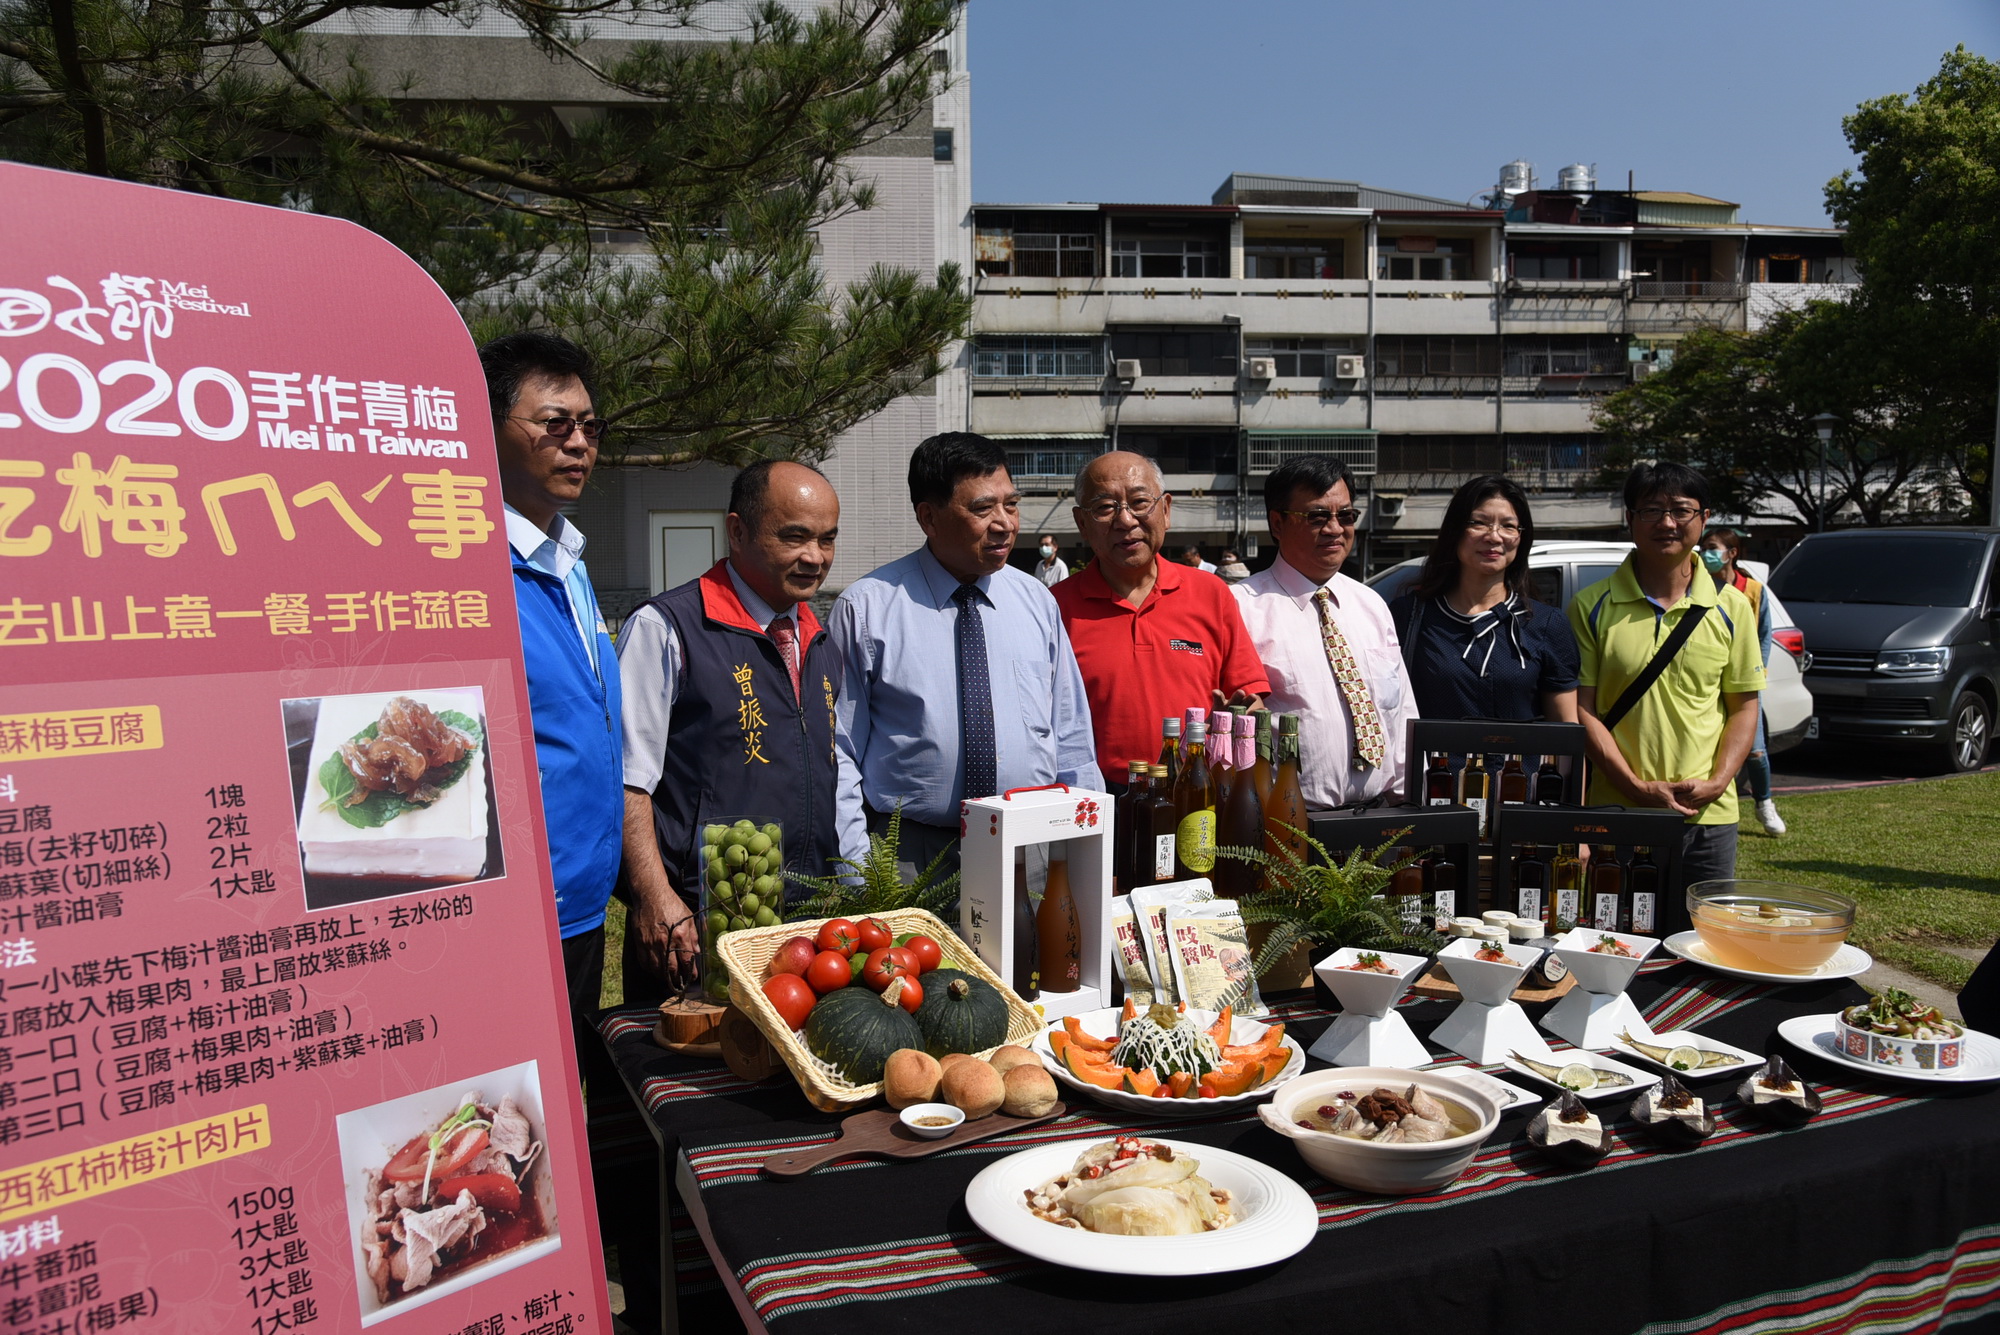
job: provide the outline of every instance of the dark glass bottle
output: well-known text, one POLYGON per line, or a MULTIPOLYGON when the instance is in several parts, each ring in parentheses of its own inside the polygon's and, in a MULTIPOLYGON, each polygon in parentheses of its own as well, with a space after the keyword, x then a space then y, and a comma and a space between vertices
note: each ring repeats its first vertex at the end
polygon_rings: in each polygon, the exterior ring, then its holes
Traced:
POLYGON ((1273 717, 1268 710, 1259 710, 1250 716, 1254 722, 1254 740, 1256 760, 1254 772, 1257 797, 1260 808, 1267 801, 1275 780, 1273 733, 1273 717))
POLYGON ((1151 870, 1148 884, 1164 883, 1174 879, 1178 823, 1178 814, 1163 765, 1153 765, 1152 770, 1153 791, 1146 827, 1151 842, 1147 851, 1151 870))
POLYGON ((1624 890, 1623 868, 1612 845, 1598 845, 1594 851, 1589 874, 1589 892, 1587 910, 1589 925, 1599 931, 1616 932, 1629 930, 1629 906, 1624 890))
POLYGON ((1163 744, 1157 764, 1165 768, 1165 788, 1170 792, 1178 777, 1182 729, 1182 721, 1178 718, 1166 718, 1162 724, 1163 744))
POLYGON ((1448 755, 1444 753, 1432 753, 1429 758, 1429 764, 1425 772, 1425 806, 1450 806, 1456 801, 1456 786, 1448 755))
POLYGON ((1543 848, 1536 845, 1523 846, 1514 863, 1514 878, 1516 890, 1516 915, 1532 921, 1544 921, 1548 914, 1548 891, 1550 868, 1543 848))
POLYGON ((1636 934, 1651 935, 1658 931, 1661 890, 1661 870, 1653 860, 1649 846, 1634 847, 1632 860, 1627 869, 1626 877, 1630 931, 1636 934))
POLYGON ((1205 722, 1197 721, 1185 732, 1179 777, 1173 790, 1178 820, 1175 879, 1183 880, 1209 876, 1215 864, 1215 804, 1213 783, 1208 765, 1205 722))
POLYGON ((1145 813, 1149 811, 1152 794, 1151 765, 1146 760, 1128 761, 1128 779, 1126 791, 1117 801, 1114 834, 1114 895, 1128 893, 1139 886, 1151 884, 1149 851, 1144 844, 1145 813))
MULTIPOLYGON (((1227 847, 1261 849, 1264 844, 1264 819, 1253 776, 1256 764, 1254 724, 1247 715, 1236 718, 1234 778, 1227 799, 1218 805, 1218 844, 1227 847)), ((1235 858, 1218 858, 1215 874, 1217 897, 1241 900, 1255 894, 1261 882, 1260 868, 1254 863, 1235 858)))
POLYGON ((1459 775, 1459 798, 1461 803, 1473 809, 1477 815, 1482 839, 1491 828, 1488 816, 1492 775, 1486 766, 1484 754, 1474 753, 1468 756, 1465 766, 1459 775))
POLYGON ((1583 905, 1583 870, 1577 844, 1560 844, 1551 865, 1549 915, 1551 930, 1556 932, 1558 920, 1565 920, 1574 925, 1581 925, 1586 921, 1583 905))
POLYGON ((1392 874, 1388 888, 1389 901, 1400 922, 1407 928, 1415 928, 1422 922, 1425 906, 1426 882, 1425 869, 1414 848, 1403 847, 1397 849, 1395 855, 1398 861, 1409 859, 1408 865, 1401 867, 1392 874))
POLYGON ((1017 856, 1014 871, 1015 894, 1013 967, 1011 981, 1014 991, 1026 1001, 1039 997, 1038 948, 1038 923, 1029 889, 1025 859, 1017 856))
POLYGON ((1509 754, 1506 758, 1499 778, 1500 800, 1503 804, 1525 805, 1528 798, 1529 778, 1522 766, 1521 756, 1509 754))
POLYGON ((1066 860, 1052 860, 1049 865, 1045 889, 1036 917, 1037 957, 1040 991, 1047 993, 1070 993, 1080 989, 1081 940, 1078 914, 1069 882, 1066 860))
POLYGON ((1433 849, 1424 862, 1424 885, 1434 922, 1440 925, 1439 930, 1459 913, 1459 869, 1456 863, 1445 857, 1441 850, 1433 849))
POLYGON ((1286 850, 1303 862, 1308 854, 1306 808, 1300 777, 1299 720, 1297 714, 1280 717, 1274 749, 1275 771, 1273 788, 1264 808, 1266 852, 1275 858, 1285 859, 1286 850))
POLYGON ((1207 722, 1208 734, 1208 746, 1207 750, 1212 790, 1219 823, 1221 812, 1227 807, 1229 795, 1235 780, 1234 755, 1234 713, 1230 711, 1214 711, 1207 722))
POLYGON ((1544 756, 1534 779, 1532 800, 1536 805, 1547 806, 1563 805, 1566 797, 1565 787, 1566 781, 1553 756, 1544 756))

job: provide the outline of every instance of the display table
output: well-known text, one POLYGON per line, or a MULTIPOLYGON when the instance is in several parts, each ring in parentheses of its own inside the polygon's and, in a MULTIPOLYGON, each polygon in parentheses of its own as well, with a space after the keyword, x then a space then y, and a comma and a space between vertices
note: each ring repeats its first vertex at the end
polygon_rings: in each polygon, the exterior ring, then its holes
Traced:
MULTIPOLYGON (((1655 1031, 1689 1028, 1757 1052, 1780 1052, 1823 1093, 1825 1112, 1799 1131, 1761 1130, 1728 1095, 1741 1076, 1692 1084, 1720 1113, 1718 1132, 1694 1151, 1664 1151, 1625 1117, 1622 1099, 1600 1104, 1618 1146, 1599 1167, 1560 1172, 1524 1142, 1525 1114, 1507 1116, 1462 1178, 1438 1196, 1390 1199, 1327 1184, 1252 1114, 1186 1119, 1125 1117, 1076 1095, 1061 1120, 912 1163, 845 1162, 788 1182, 759 1174, 768 1154, 831 1140, 838 1118, 811 1111, 789 1078, 752 1088, 715 1065, 687 1062, 652 1045, 645 1012, 613 1012, 602 1028, 667 1157, 689 1217, 676 1220, 683 1324, 710 1324, 715 1294, 725 1291, 748 1326, 782 1332, 974 1331, 991 1327, 1147 1334, 1395 1321, 1426 1333, 1551 1330, 1559 1332, 1925 1330, 2000 1327, 2000 1084, 1960 1090, 1871 1078, 1798 1052, 1776 1036, 1777 1023, 1863 999, 1851 982, 1769 987, 1672 961, 1650 963, 1629 989, 1655 1031), (1062 1139, 1087 1144, 1121 1129, 1223 1147, 1275 1166, 1306 1188, 1319 1208, 1320 1233, 1303 1253, 1261 1269, 1201 1278, 1144 1280, 1076 1271, 1033 1260, 989 1240, 970 1223, 962 1193, 978 1170, 1017 1149, 1062 1139), (721 1273, 706 1273, 691 1253, 690 1221, 721 1273)), ((1289 1036, 1308 1046, 1332 1017, 1311 993, 1275 999, 1289 1036)), ((1423 1036, 1449 1011, 1445 1003, 1412 1000, 1400 1011, 1423 1036)))

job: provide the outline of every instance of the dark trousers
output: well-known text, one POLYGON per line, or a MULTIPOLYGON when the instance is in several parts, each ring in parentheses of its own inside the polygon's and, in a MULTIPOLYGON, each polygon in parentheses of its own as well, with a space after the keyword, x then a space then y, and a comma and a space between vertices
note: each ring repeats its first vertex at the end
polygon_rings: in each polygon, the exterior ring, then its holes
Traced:
POLYGON ((1664 935, 1691 929, 1692 925, 1686 903, 1686 889, 1702 881, 1734 879, 1738 846, 1738 826, 1730 824, 1687 825, 1682 836, 1679 865, 1673 885, 1666 896, 1667 902, 1659 907, 1659 930, 1664 935))
MULTIPOLYGON (((958 828, 923 823, 904 816, 901 822, 898 863, 909 869, 906 874, 912 877, 923 871, 940 852, 949 852, 939 871, 942 876, 959 870, 958 828)), ((868 806, 865 810, 866 827, 870 834, 885 834, 891 816, 868 806)))

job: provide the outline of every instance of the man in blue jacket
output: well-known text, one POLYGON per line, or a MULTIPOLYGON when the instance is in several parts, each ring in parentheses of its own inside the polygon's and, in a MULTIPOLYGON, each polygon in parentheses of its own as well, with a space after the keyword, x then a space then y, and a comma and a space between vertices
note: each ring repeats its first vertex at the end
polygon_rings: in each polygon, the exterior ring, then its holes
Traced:
POLYGON ((566 978, 580 1057, 599 1046, 594 1027, 602 978, 605 909, 620 869, 623 804, 619 676, 614 655, 582 558, 585 537, 559 511, 578 500, 593 468, 604 423, 593 415, 590 359, 578 346, 549 333, 523 332, 498 338, 481 349, 492 409, 566 978))

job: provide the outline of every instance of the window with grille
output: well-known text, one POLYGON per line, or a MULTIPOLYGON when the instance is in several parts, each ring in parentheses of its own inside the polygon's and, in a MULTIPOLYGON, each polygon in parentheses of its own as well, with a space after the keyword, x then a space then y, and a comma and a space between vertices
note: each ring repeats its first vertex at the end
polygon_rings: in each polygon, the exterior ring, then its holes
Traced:
POLYGON ((1015 439, 1004 442, 1010 474, 1016 483, 1069 484, 1077 473, 1091 460, 1104 452, 1106 443, 1103 437, 1090 440, 1053 438, 1039 439, 1015 439))
POLYGON ((1385 377, 1429 377, 1463 375, 1493 375, 1499 371, 1498 339, 1488 336, 1391 336, 1377 336, 1376 345, 1375 375, 1385 377))
POLYGON ((1462 281, 1471 277, 1472 241, 1466 238, 1384 238, 1380 239, 1377 255, 1377 278, 1382 279, 1436 281, 1462 281))
POLYGON ((1378 450, 1379 468, 1384 473, 1426 472, 1467 473, 1497 472, 1503 456, 1496 436, 1489 434, 1415 434, 1411 435, 1384 435, 1379 438, 1378 450))
POLYGON ((1295 244, 1250 240, 1245 242, 1245 277, 1281 279, 1335 279, 1344 276, 1344 244, 1338 240, 1295 244))
POLYGON ((1081 377, 1100 378, 1106 373, 1102 339, 1085 336, 983 335, 976 340, 973 355, 973 374, 977 377, 1081 377))
POLYGON ((1614 336, 1584 335, 1520 335, 1507 338, 1505 374, 1511 376, 1611 375, 1623 371, 1627 360, 1622 340, 1614 336))
POLYGON ((1139 359, 1143 376, 1234 376, 1237 371, 1237 335, 1233 327, 1180 329, 1112 329, 1110 336, 1113 360, 1139 359))
POLYGON ((1219 241, 1188 238, 1127 238, 1114 240, 1111 272, 1114 277, 1148 278, 1193 278, 1226 276, 1227 258, 1219 241))
POLYGON ((1280 378, 1293 377, 1324 378, 1333 372, 1333 356, 1353 353, 1359 350, 1353 342, 1339 339, 1270 337, 1247 339, 1245 353, 1246 357, 1270 357, 1274 362, 1275 375, 1280 378))

